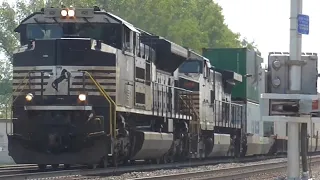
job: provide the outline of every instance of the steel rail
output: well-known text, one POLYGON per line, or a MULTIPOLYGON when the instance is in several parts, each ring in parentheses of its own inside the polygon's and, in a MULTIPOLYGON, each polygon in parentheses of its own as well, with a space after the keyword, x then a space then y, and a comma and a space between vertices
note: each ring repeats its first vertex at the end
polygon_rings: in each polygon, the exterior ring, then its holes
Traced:
POLYGON ((3 169, 9 168, 13 168, 28 167, 37 167, 37 165, 35 164, 15 164, 11 165, 0 165, 0 170, 3 169))
POLYGON ((211 160, 213 159, 203 161, 197 160, 193 160, 184 162, 165 164, 148 164, 146 167, 146 164, 136 165, 132 166, 110 167, 103 169, 77 169, 65 170, 61 169, 57 170, 52 170, 43 172, 39 171, 31 172, 24 172, 22 169, 19 174, 19 172, 12 173, 2 174, 0 172, 0 179, 6 179, 10 180, 12 179, 16 180, 23 179, 32 179, 52 177, 68 177, 87 176, 91 176, 100 175, 105 176, 120 175, 126 173, 137 171, 152 171, 162 169, 174 169, 186 167, 194 167, 208 165, 214 165, 228 163, 236 163, 253 162, 265 160, 281 158, 285 158, 285 156, 281 155, 279 156, 270 156, 250 157, 246 157, 242 159, 233 159, 211 160))
MULTIPOLYGON (((60 169, 56 170, 48 169, 49 171, 30 170, 32 171, 25 170, 6 172, 1 173, 1 168, 0 171, 0 179, 13 180, 27 179, 52 178, 65 178, 83 176, 115 176, 120 175, 125 173, 147 171, 151 171, 165 169, 176 169, 188 167, 195 167, 209 165, 213 165, 229 163, 239 163, 254 162, 273 159, 281 158, 285 158, 285 155, 279 155, 277 156, 268 156, 248 157, 237 159, 221 159, 219 160, 215 159, 211 159, 203 161, 197 160, 193 160, 184 162, 165 164, 149 164, 147 165, 143 163, 138 165, 128 166, 114 167, 110 167, 103 169, 88 169, 76 168, 68 170, 60 169)), ((316 155, 312 158, 320 160, 320 156, 316 155)), ((266 166, 265 162, 262 166, 266 166)), ((286 161, 283 162, 286 163, 286 161)))
MULTIPOLYGON (((185 180, 189 179, 206 180, 231 180, 238 179, 247 178, 251 176, 263 173, 272 173, 282 171, 286 169, 287 167, 287 161, 285 162, 268 163, 264 164, 252 165, 230 168, 226 168, 214 170, 201 171, 185 173, 174 174, 168 175, 158 176, 154 176, 138 178, 130 179, 131 180, 151 180, 149 179, 156 180, 177 180, 181 179, 185 180)), ((317 157, 312 159, 312 164, 320 164, 320 157, 317 157)))
MULTIPOLYGON (((8 165, 10 166, 6 166, 0 167, 0 178, 4 176, 9 175, 9 176, 15 174, 24 174, 31 173, 44 172, 39 170, 37 165, 8 165)), ((44 171, 46 172, 51 172, 60 171, 64 169, 63 166, 59 166, 57 169, 49 168, 44 171)), ((73 170, 82 168, 85 166, 73 166, 68 170, 73 170)))

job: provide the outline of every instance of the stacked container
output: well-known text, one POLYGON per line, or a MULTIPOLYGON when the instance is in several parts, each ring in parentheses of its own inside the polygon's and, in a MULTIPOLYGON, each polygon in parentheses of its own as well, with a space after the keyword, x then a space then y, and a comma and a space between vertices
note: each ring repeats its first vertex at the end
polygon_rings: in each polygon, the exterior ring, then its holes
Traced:
POLYGON ((260 120, 260 116, 259 97, 260 95, 259 88, 261 81, 261 63, 263 63, 263 58, 256 52, 252 50, 245 48, 213 48, 209 49, 203 49, 203 56, 209 59, 211 63, 215 68, 234 71, 242 75, 243 77, 243 82, 238 84, 233 88, 232 93, 232 101, 243 104, 245 106, 244 111, 244 115, 246 120, 246 124, 244 124, 247 133, 263 135, 263 124, 260 120))

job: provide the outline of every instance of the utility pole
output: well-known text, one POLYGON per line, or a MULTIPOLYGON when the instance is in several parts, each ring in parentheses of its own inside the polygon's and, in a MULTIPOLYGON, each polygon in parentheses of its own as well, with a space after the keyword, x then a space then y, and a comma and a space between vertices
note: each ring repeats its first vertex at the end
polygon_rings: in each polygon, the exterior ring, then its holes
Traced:
MULTIPOLYGON (((320 123, 320 117, 312 117, 312 113, 320 112, 320 97, 317 93, 316 88, 316 77, 318 77, 318 71, 317 67, 318 57, 316 53, 301 53, 302 34, 309 35, 309 16, 302 14, 302 0, 291 0, 290 27, 290 53, 286 52, 270 52, 268 59, 268 84, 267 93, 261 93, 260 106, 261 120, 264 121, 279 122, 279 125, 283 125, 284 123, 288 123, 288 170, 287 174, 288 180, 300 180, 300 167, 299 128, 300 124, 302 123, 302 140, 306 140, 306 132, 307 130, 306 123, 320 123), (303 71, 304 76, 301 76, 303 71)), ((306 145, 306 141, 301 141, 302 158, 304 164, 303 169, 303 178, 308 178, 309 174, 306 164, 307 149, 306 145)))
MULTIPOLYGON (((287 174, 288 180, 300 180, 300 167, 299 128, 300 124, 303 123, 303 134, 301 139, 305 140, 306 128, 305 123, 320 121, 320 117, 316 118, 311 117, 311 112, 320 112, 320 96, 317 95, 315 86, 307 86, 310 85, 315 85, 317 81, 309 77, 316 77, 318 73, 317 70, 316 63, 318 59, 316 54, 312 53, 308 53, 302 55, 301 50, 302 38, 302 34, 309 35, 309 16, 302 14, 302 0, 291 0, 290 25, 290 53, 273 52, 269 53, 268 62, 268 71, 269 75, 268 92, 261 94, 261 100, 260 109, 262 121, 280 122, 280 124, 288 123, 288 170, 287 174), (305 76, 301 76, 303 70, 305 76), (318 106, 313 106, 313 104, 318 104, 318 106)), ((304 141, 301 146, 303 163, 306 163, 306 154, 307 150, 305 146, 306 142, 304 141)), ((307 166, 303 166, 303 175, 308 176, 307 166)))
MULTIPOLYGON (((300 179, 300 158, 299 153, 300 155, 299 144, 299 123, 295 122, 288 122, 288 180, 296 180, 300 179)), ((298 33, 298 15, 302 13, 302 0, 291 0, 290 31, 290 61, 301 61, 301 53, 302 35, 298 33)), ((301 88, 301 66, 292 64, 289 68, 289 90, 292 92, 296 91, 299 95, 301 88)))

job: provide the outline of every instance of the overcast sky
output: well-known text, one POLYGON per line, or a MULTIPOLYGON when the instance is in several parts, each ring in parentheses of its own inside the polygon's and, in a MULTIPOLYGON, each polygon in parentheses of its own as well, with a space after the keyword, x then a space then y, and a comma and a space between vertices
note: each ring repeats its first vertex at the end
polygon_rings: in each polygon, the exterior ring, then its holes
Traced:
MULTIPOLYGON (((225 21, 233 31, 241 33, 241 35, 245 36, 250 40, 255 40, 266 62, 268 52, 273 51, 289 51, 289 28, 290 6, 290 0, 213 0, 219 3, 223 9, 223 13, 225 17, 225 21)), ((310 35, 304 35, 302 48, 303 52, 319 52, 320 28, 320 0, 308 0, 303 2, 303 13, 310 16, 310 35)))

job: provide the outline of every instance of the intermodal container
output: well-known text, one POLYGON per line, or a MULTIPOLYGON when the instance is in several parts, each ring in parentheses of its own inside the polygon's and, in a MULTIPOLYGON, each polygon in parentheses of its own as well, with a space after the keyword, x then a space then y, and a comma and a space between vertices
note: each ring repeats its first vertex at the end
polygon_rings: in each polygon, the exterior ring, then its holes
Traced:
POLYGON ((257 103, 259 102, 259 80, 260 78, 259 73, 261 68, 261 64, 263 61, 262 57, 256 52, 254 50, 250 50, 246 48, 211 48, 207 49, 203 49, 202 55, 209 59, 212 65, 219 69, 230 70, 243 75, 243 82, 238 84, 233 88, 232 93, 232 97, 234 100, 249 101, 257 103))

